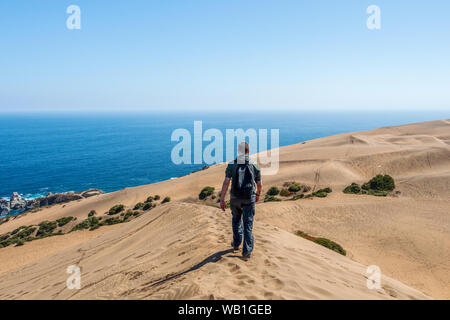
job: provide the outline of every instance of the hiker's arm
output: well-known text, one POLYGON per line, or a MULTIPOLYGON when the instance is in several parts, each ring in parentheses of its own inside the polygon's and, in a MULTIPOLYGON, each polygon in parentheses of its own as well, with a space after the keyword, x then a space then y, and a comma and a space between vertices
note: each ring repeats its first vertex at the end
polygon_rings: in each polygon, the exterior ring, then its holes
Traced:
POLYGON ((226 177, 223 182, 221 194, 220 201, 220 205, 222 210, 225 211, 226 206, 225 201, 225 197, 229 187, 231 179, 227 177, 226 177))
POLYGON ((262 183, 260 179, 258 182, 257 180, 256 186, 257 184, 257 189, 256 202, 260 201, 259 200, 262 189, 262 183))

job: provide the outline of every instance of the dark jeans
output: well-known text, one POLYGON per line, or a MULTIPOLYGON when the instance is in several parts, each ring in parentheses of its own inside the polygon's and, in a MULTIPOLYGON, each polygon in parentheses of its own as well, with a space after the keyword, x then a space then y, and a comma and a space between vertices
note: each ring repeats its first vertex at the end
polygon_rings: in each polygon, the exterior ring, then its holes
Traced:
POLYGON ((255 211, 255 198, 253 195, 251 199, 244 199, 232 198, 230 201, 230 206, 232 213, 233 244, 236 248, 241 244, 243 236, 243 249, 242 254, 245 256, 250 256, 253 250, 254 244, 254 238, 252 234, 253 223, 255 211))

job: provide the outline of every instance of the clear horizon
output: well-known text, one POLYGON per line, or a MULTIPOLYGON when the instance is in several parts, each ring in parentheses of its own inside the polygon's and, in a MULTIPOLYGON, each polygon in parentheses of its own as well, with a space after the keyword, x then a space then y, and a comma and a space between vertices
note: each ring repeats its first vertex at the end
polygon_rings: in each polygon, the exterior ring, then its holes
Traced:
POLYGON ((1 52, 0 57, 0 112, 80 112, 197 111, 280 111, 351 111, 446 111, 450 110, 450 44, 448 40, 450 33, 450 2, 442 0, 423 2, 374 0, 339 3, 327 1, 241 1, 213 2, 204 0, 159 2, 138 1, 128 2, 85 1, 43 1, 32 5, 24 1, 5 0, 0 3, 1 52), (66 25, 68 7, 74 4, 81 8, 81 30, 69 30, 66 25), (381 8, 381 30, 369 30, 365 24, 370 15, 365 11, 372 4, 381 8))

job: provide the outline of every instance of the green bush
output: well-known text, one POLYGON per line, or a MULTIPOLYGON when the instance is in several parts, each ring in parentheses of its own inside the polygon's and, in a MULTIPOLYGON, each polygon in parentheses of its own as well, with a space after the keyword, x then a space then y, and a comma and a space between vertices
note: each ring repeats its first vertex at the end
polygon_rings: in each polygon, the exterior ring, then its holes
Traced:
POLYGON ((332 189, 329 187, 326 188, 318 190, 318 192, 321 192, 332 193, 332 189))
POLYGON ((57 226, 57 223, 54 221, 44 221, 39 224, 39 229, 37 232, 36 236, 39 237, 43 237, 51 235, 54 230, 57 226))
POLYGON ((313 237, 304 232, 300 231, 297 231, 294 233, 298 236, 316 243, 345 256, 346 255, 346 251, 338 244, 337 243, 325 238, 319 238, 313 237))
POLYGON ((314 242, 323 246, 336 252, 345 256, 346 255, 346 251, 338 244, 333 241, 330 240, 325 238, 318 238, 314 240, 314 242))
POLYGON ((291 200, 296 201, 294 200, 298 200, 304 198, 304 194, 298 194, 300 195, 296 195, 291 198, 291 200))
POLYGON ((206 199, 209 196, 213 195, 214 191, 214 189, 216 188, 207 186, 202 189, 199 195, 199 199, 202 200, 206 199))
POLYGON ((100 219, 94 216, 90 217, 89 217, 82 222, 78 224, 72 228, 71 232, 74 231, 86 229, 94 230, 100 223, 100 219))
POLYGON ((15 246, 17 247, 18 246, 23 246, 24 244, 24 240, 19 240, 17 241, 15 246))
POLYGON ((113 206, 110 210, 109 209, 108 215, 114 215, 119 213, 123 211, 124 209, 124 205, 121 204, 113 206))
POLYGON ((275 196, 279 194, 280 192, 279 188, 275 186, 271 187, 267 192, 267 195, 271 196, 275 196))
POLYGON ((95 210, 91 210, 88 214, 88 218, 89 217, 96 215, 96 211, 95 210))
POLYGON ((155 199, 154 198, 153 196, 149 196, 146 200, 145 202, 151 202, 155 199))
POLYGON ((113 218, 109 218, 102 222, 102 225, 112 225, 117 224, 122 222, 119 218, 115 217, 111 217, 113 218))
POLYGON ((288 190, 291 192, 296 193, 294 192, 298 192, 303 188, 300 185, 296 184, 293 184, 289 186, 288 190))
POLYGON ((134 210, 138 210, 144 207, 144 203, 140 202, 138 203, 134 206, 134 210))
POLYGON ((280 192, 280 196, 287 197, 291 195, 292 195, 292 191, 291 193, 290 191, 286 189, 282 189, 280 192))
POLYGON ((282 200, 274 196, 270 195, 267 194, 264 199, 264 202, 277 202, 282 201, 282 200))
POLYGON ((166 203, 171 201, 171 198, 169 197, 165 197, 162 201, 162 203, 166 203))
POLYGON ((370 190, 370 185, 367 181, 367 183, 364 183, 361 187, 362 189, 367 191, 370 190))
POLYGON ((355 183, 350 184, 352 185, 346 187, 343 191, 344 193, 349 194, 359 194, 361 191, 361 189, 359 185, 355 183))
POLYGON ((327 193, 323 191, 318 191, 311 194, 316 197, 323 198, 327 197, 328 193, 327 193))
POLYGON ((370 189, 374 190, 383 191, 391 191, 395 189, 395 184, 394 180, 391 176, 387 175, 377 175, 377 176, 371 179, 368 183, 370 185, 370 189))
POLYGON ((154 198, 154 200, 160 200, 160 196, 159 195, 155 195, 154 198))
POLYGON ((25 228, 27 228, 27 226, 21 226, 17 228, 11 232, 11 235, 15 235, 17 233, 21 230, 25 228))
POLYGON ((143 207, 142 210, 146 211, 151 209, 155 207, 157 205, 155 204, 150 202, 146 202, 143 207))
POLYGON ((134 213, 132 210, 128 210, 124 216, 123 219, 125 221, 129 219, 134 213))
POLYGON ((16 234, 15 238, 25 239, 26 238, 30 236, 36 229, 36 227, 28 226, 22 231, 16 234))
POLYGON ((388 192, 386 191, 370 190, 367 193, 370 195, 375 196, 386 197, 388 194, 388 192))
POLYGON ((56 220, 57 223, 59 227, 61 227, 65 225, 74 219, 72 218, 74 217, 70 216, 68 217, 64 217, 56 220))

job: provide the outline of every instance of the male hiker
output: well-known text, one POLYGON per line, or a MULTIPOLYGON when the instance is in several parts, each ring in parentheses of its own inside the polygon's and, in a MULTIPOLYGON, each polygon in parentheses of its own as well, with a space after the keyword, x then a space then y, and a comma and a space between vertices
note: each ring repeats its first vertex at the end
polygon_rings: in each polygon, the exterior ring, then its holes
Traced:
POLYGON ((255 203, 258 202, 262 188, 261 175, 260 170, 257 165, 249 159, 249 143, 243 142, 238 145, 238 157, 233 161, 229 163, 226 169, 226 175, 223 184, 221 193, 220 206, 224 212, 226 207, 225 200, 225 196, 231 181, 230 201, 230 205, 232 213, 232 218, 233 240, 231 244, 234 250, 238 250, 243 238, 243 245, 242 254, 244 259, 247 260, 250 258, 254 245, 254 238, 252 234, 253 223, 255 211, 255 203))

